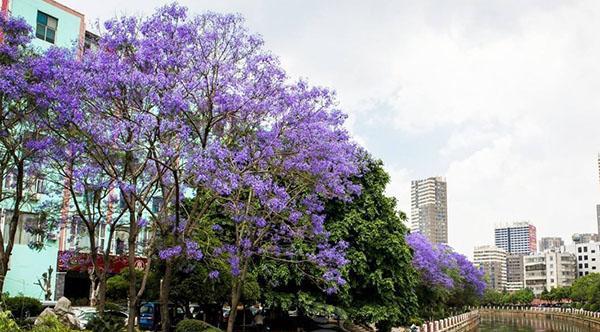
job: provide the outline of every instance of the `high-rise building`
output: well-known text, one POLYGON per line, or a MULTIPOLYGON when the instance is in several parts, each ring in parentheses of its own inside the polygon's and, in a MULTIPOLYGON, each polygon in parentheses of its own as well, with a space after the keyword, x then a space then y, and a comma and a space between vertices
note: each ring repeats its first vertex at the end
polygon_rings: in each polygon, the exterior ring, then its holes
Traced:
POLYGON ((519 290, 524 288, 523 283, 524 272, 523 261, 523 254, 508 254, 506 259, 507 271, 507 279, 506 290, 510 292, 519 290))
POLYGON ((592 242, 599 242, 599 235, 594 233, 576 233, 572 235, 572 240, 574 244, 580 244, 592 242))
POLYGON ((590 273, 596 273, 600 272, 600 243, 596 242, 588 242, 586 243, 582 243, 569 245, 565 246, 565 251, 575 255, 577 262, 577 271, 579 277, 584 276, 590 273))
POLYGON ((493 246, 477 246, 474 250, 474 265, 483 270, 485 274, 488 287, 500 291, 505 291, 507 279, 506 262, 507 253, 504 249, 493 246))
POLYGON ((540 246, 539 250, 542 252, 548 250, 556 249, 560 249, 564 244, 564 241, 559 237, 542 237, 540 242, 540 246))
POLYGON ((556 251, 545 251, 547 252, 533 254, 528 256, 523 256, 524 274, 524 286, 533 290, 535 295, 540 295, 544 289, 549 291, 553 288, 559 287, 570 286, 575 279, 577 270, 576 265, 576 257, 570 253, 564 253, 556 251))
POLYGON ((495 246, 505 249, 508 253, 519 254, 525 254, 525 255, 536 252, 537 247, 536 232, 535 226, 528 222, 518 222, 505 226, 497 227, 495 230, 495 246))
POLYGON ((448 243, 447 212, 447 185, 445 179, 441 177, 432 177, 422 180, 411 181, 411 231, 420 233, 427 237, 432 243, 448 243))

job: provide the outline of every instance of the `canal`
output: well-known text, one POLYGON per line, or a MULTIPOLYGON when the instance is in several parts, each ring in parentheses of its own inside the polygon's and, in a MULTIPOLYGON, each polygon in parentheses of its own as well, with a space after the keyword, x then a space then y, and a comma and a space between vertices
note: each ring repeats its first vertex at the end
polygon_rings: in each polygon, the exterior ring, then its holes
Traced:
POLYGON ((589 327, 583 323, 579 323, 571 321, 537 317, 526 317, 519 315, 505 315, 483 314, 479 326, 470 330, 469 332, 592 332, 599 331, 589 327))

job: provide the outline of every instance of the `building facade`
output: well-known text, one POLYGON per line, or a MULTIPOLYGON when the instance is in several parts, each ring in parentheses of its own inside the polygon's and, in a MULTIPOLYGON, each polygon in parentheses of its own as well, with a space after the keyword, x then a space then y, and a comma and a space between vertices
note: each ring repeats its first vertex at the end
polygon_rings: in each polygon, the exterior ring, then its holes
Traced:
POLYGON ((517 222, 509 225, 498 227, 495 230, 495 245, 503 249, 512 254, 523 254, 525 255, 536 252, 537 248, 536 231, 535 226, 528 222, 517 222))
POLYGON ((580 244, 592 242, 600 242, 600 239, 598 234, 592 233, 576 233, 572 235, 572 240, 574 244, 580 244))
POLYGON ((448 243, 448 229, 447 206, 447 185, 445 179, 441 177, 433 177, 422 180, 411 181, 411 216, 410 221, 411 231, 420 233, 427 237, 432 243, 448 243))
MULTIPOLYGON (((53 275, 57 275, 58 240, 51 237, 44 244, 44 248, 40 250, 33 250, 28 246, 34 239, 26 230, 28 224, 37 222, 39 218, 39 207, 47 200, 46 181, 42 177, 31 182, 35 184, 27 189, 28 200, 22 208, 15 238, 15 243, 9 263, 9 271, 6 277, 4 291, 13 295, 20 294, 44 300, 44 291, 35 284, 50 267, 54 270, 53 275)), ((41 52, 52 46, 70 48, 75 47, 79 49, 83 40, 85 29, 84 15, 53 0, 2 0, 1 9, 2 15, 9 15, 15 17, 22 17, 33 29, 33 37, 31 44, 36 50, 41 52)), ((11 215, 12 201, 6 199, 0 207, 0 227, 5 235, 9 227, 8 221, 11 215)), ((3 179, 1 184, 6 192, 14 191, 14 183, 10 174, 3 179)), ((55 278, 52 282, 53 290, 55 286, 55 278)))
POLYGON ((564 244, 564 241, 559 237, 542 237, 540 241, 540 246, 539 250, 543 252, 543 251, 550 250, 557 250, 561 248, 564 244))
POLYGON ((576 259, 574 254, 555 251, 546 251, 548 252, 538 253, 527 256, 523 256, 524 274, 524 287, 532 289, 535 295, 539 295, 545 290, 551 290, 552 288, 570 286, 577 276, 576 259))
POLYGON ((507 279, 506 260, 507 254, 504 249, 493 246, 479 246, 474 248, 474 265, 483 270, 485 274, 487 283, 489 288, 492 288, 498 291, 505 291, 507 284, 507 279))
POLYGON ((506 290, 510 292, 516 291, 524 288, 523 281, 524 276, 523 255, 521 254, 507 254, 506 262, 507 268, 507 281, 506 290))
POLYGON ((579 277, 587 275, 591 273, 596 273, 600 272, 600 242, 586 242, 588 243, 583 243, 568 245, 564 247, 566 252, 573 254, 576 258, 577 268, 577 274, 579 277))

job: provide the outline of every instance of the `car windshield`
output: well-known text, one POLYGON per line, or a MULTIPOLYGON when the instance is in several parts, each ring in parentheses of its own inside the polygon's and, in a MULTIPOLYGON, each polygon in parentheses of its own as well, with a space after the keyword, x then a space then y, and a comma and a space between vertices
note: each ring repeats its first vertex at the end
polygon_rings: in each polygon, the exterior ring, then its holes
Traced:
POLYGON ((148 305, 149 306, 142 306, 140 309, 140 313, 143 314, 151 314, 153 311, 153 307, 148 305))
POLYGON ((81 319, 90 320, 94 317, 96 313, 92 311, 87 311, 79 314, 79 318, 81 319))

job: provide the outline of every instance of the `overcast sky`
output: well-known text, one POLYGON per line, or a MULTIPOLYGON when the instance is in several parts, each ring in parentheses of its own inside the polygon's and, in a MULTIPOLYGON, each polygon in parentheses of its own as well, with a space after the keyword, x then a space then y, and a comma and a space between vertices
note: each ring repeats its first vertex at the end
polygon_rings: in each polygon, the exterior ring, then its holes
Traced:
MULTIPOLYGON (((337 90, 341 106, 351 116, 348 126, 355 138, 375 156, 383 160, 392 177, 389 193, 397 198, 401 209, 408 212, 410 207, 410 180, 439 175, 447 177, 448 186, 449 243, 459 251, 470 256, 475 245, 492 243, 495 224, 528 219, 537 226, 538 236, 562 236, 568 243, 573 232, 596 232, 595 204, 600 201, 597 154, 600 149, 600 2, 596 1, 387 1, 254 1, 180 1, 194 12, 213 11, 242 13, 250 30, 263 36, 267 48, 279 56, 290 76, 307 78, 312 84, 331 87, 337 90)), ((122 14, 147 15, 166 1, 152 0, 60 0, 65 4, 85 14, 89 23, 122 14)))

